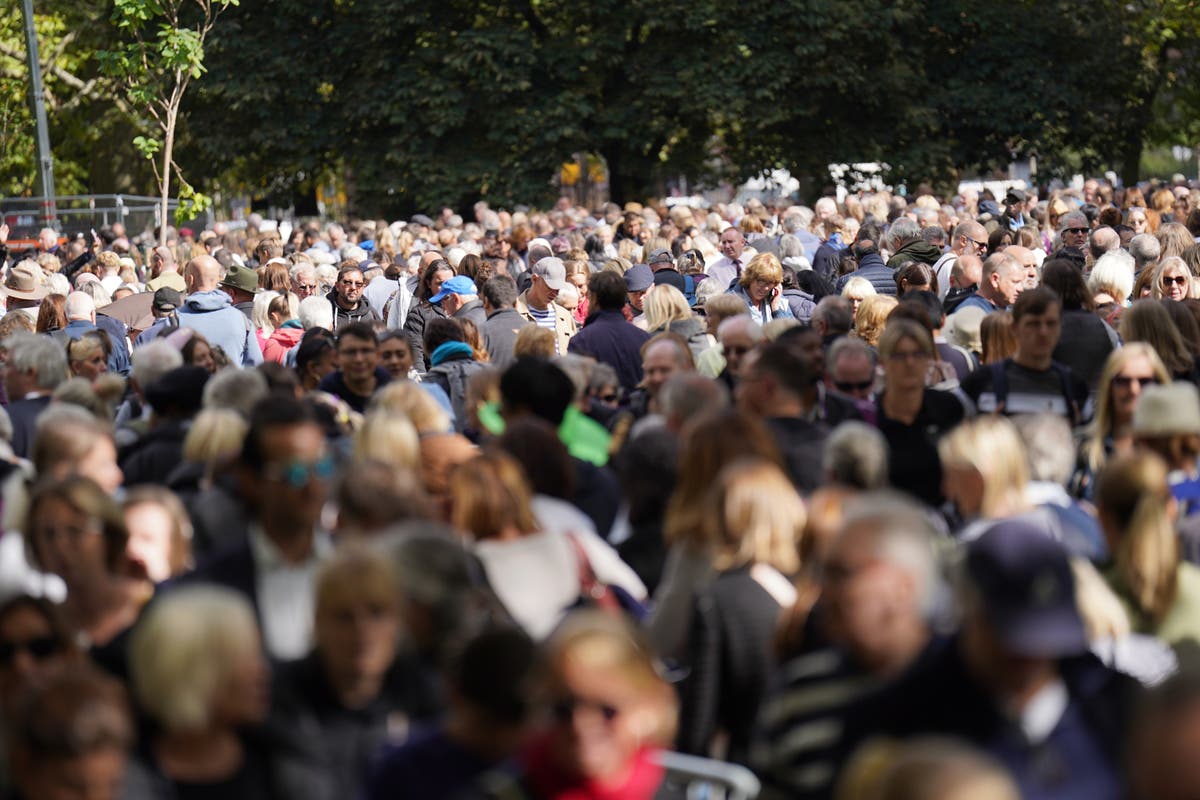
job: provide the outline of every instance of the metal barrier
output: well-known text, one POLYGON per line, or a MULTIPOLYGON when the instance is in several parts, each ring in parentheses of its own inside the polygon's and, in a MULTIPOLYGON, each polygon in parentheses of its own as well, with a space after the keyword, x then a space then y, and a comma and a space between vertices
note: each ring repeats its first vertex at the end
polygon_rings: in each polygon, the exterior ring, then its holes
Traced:
MULTIPOLYGON (((105 195, 79 195, 54 197, 60 234, 67 238, 121 222, 131 237, 153 230, 160 222, 161 202, 159 198, 133 195, 109 194, 105 195)), ((42 213, 45 206, 44 198, 38 197, 0 199, 0 214, 10 228, 10 240, 17 244, 25 240, 33 241, 41 228, 42 213)), ((173 220, 173 213, 179 204, 175 199, 167 204, 173 220)), ((202 220, 201 225, 207 225, 209 220, 202 220)))

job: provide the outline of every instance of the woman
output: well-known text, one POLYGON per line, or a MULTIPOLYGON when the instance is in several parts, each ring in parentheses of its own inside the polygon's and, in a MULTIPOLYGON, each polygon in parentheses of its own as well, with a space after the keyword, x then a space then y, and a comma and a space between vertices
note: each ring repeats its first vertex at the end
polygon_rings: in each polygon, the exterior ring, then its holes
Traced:
POLYGON ((71 631, 63 620, 59 608, 48 600, 19 594, 0 605, 0 718, 8 723, 25 692, 45 679, 52 671, 78 659, 80 655, 74 643, 71 631))
MULTIPOLYGON (((589 293, 587 284, 590 273, 594 268, 590 266, 588 261, 571 260, 565 262, 566 280, 575 287, 578 293, 578 303, 573 311, 573 315, 577 325, 582 326, 587 320, 589 309, 589 293)), ((601 264, 604 258, 599 258, 601 264)), ((588 236, 589 241, 594 237, 588 236)))
POLYGON ((518 797, 545 800, 604 798, 611 800, 644 800, 672 796, 664 786, 665 771, 654 758, 656 751, 670 744, 676 727, 677 703, 673 690, 658 673, 650 648, 640 635, 621 618, 592 611, 572 613, 545 645, 538 681, 538 698, 549 713, 516 760, 516 770, 485 776, 479 796, 496 799, 518 797))
POLYGON ((1095 312, 1111 326, 1117 326, 1126 305, 1134 293, 1134 261, 1123 249, 1103 254, 1096 262, 1087 278, 1087 285, 1092 294, 1096 306, 1095 312))
POLYGON ((873 348, 877 347, 883 330, 891 313, 898 306, 898 300, 894 297, 886 295, 872 295, 863 300, 854 315, 854 335, 873 348))
POLYGON ((855 275, 849 279, 840 293, 842 297, 847 298, 851 303, 852 314, 856 315, 861 304, 867 297, 874 296, 878 293, 872 284, 866 279, 855 275))
POLYGON ((427 323, 433 318, 446 318, 447 314, 440 306, 430 303, 429 299, 438 293, 443 282, 455 276, 455 272, 448 262, 442 259, 437 259, 429 264, 423 272, 403 327, 413 353, 414 365, 418 372, 424 372, 427 368, 426 362, 427 356, 424 350, 424 334, 427 323))
POLYGON ((267 317, 272 328, 263 345, 263 355, 265 360, 281 364, 286 363, 288 353, 303 339, 304 329, 298 318, 299 299, 292 292, 276 293, 267 306, 267 317))
POLYGON ((586 531, 549 530, 540 524, 531 507, 532 492, 527 479, 516 460, 502 452, 485 453, 459 466, 451 475, 449 490, 451 525, 470 535, 491 587, 513 618, 535 639, 545 639, 566 612, 584 599, 586 575, 591 574, 599 584, 618 586, 637 601, 645 600, 645 589, 604 540, 586 531))
POLYGON ((1173 495, 1181 504, 1181 518, 1200 510, 1200 465, 1197 460, 1200 455, 1200 395, 1193 384, 1181 380, 1166 385, 1146 387, 1134 413, 1132 428, 1136 446, 1154 452, 1165 461, 1170 472, 1168 477, 1173 495))
POLYGON ((467 253, 458 264, 457 272, 472 279, 476 286, 478 292, 482 293, 484 283, 493 276, 493 268, 490 262, 478 255, 467 253))
POLYGON ((282 666, 274 684, 280 721, 315 746, 321 768, 332 776, 335 798, 355 798, 366 776, 369 765, 383 746, 404 742, 410 725, 429 719, 438 711, 438 690, 423 675, 414 661, 402 653, 403 632, 400 613, 400 594, 394 569, 388 558, 365 546, 346 542, 321 569, 315 588, 314 649, 306 658, 282 666))
POLYGON ((33 493, 25 526, 27 555, 31 566, 60 577, 66 586, 66 599, 62 607, 66 621, 79 641, 90 647, 102 648, 112 643, 134 623, 151 590, 143 575, 135 575, 126 554, 128 534, 120 508, 94 481, 83 477, 69 477, 63 480, 43 482, 33 493))
POLYGON ((140 568, 151 582, 157 584, 179 576, 192 568, 191 544, 192 526, 186 510, 175 493, 159 486, 143 485, 132 488, 126 495, 122 504, 124 520, 128 533, 126 552, 129 561, 140 568))
POLYGON ((1140 206, 1131 208, 1127 211, 1125 224, 1134 230, 1134 235, 1138 235, 1150 232, 1146 209, 1140 206))
POLYGON ((1193 287, 1193 277, 1185 262, 1179 257, 1166 257, 1161 260, 1154 271, 1151 287, 1151 296, 1155 299, 1166 299, 1180 301, 1196 296, 1193 287))
POLYGON ((285 766, 280 745, 262 727, 270 705, 269 671, 253 609, 243 596, 226 587, 201 585, 178 588, 150 607, 131 638, 130 656, 133 695, 150 724, 141 747, 139 768, 131 778, 131 796, 143 798, 234 797, 246 800, 323 797, 328 795, 330 780, 299 758, 285 766))
POLYGON ((260 267, 258 271, 258 287, 265 292, 285 293, 291 290, 291 280, 289 266, 278 257, 270 260, 265 265, 260 267))
POLYGON ((1073 263, 1064 259, 1051 259, 1043 268, 1042 283, 1059 295, 1062 305, 1061 330, 1058 343, 1053 352, 1054 360, 1068 366, 1074 375, 1084 381, 1093 393, 1096 389, 1103 367, 1110 354, 1121 345, 1116 332, 1094 313, 1095 303, 1082 274, 1073 263))
POLYGON ((782 609, 791 607, 797 596, 791 580, 800 570, 800 539, 806 523, 805 506, 782 471, 768 460, 743 458, 722 469, 705 509, 705 539, 713 543, 714 580, 694 599, 688 662, 692 669, 680 687, 681 709, 679 751, 708 756, 718 735, 727 741, 726 760, 746 764, 758 709, 773 676, 772 645, 782 609))
POLYGON ((1017 344, 1013 325, 1011 312, 1006 310, 989 312, 982 320, 980 324, 981 364, 987 365, 1010 358, 1015 352, 1017 344))
POLYGON ((894 487, 913 495, 933 508, 940 507, 944 499, 942 492, 942 468, 937 449, 937 440, 964 419, 966 413, 962 404, 954 394, 926 388, 926 377, 935 355, 934 345, 928 330, 912 320, 897 319, 888 323, 879 340, 879 359, 884 371, 884 389, 876 401, 877 413, 876 424, 889 443, 889 473, 894 487))
POLYGON ((52 333, 66 328, 68 321, 66 317, 65 306, 66 296, 61 294, 48 294, 39 305, 35 329, 37 333, 52 333))
POLYGON ((1125 606, 1136 632, 1151 634, 1173 646, 1183 642, 1200 643, 1200 569, 1182 560, 1174 520, 1177 507, 1169 486, 1167 465, 1153 453, 1141 452, 1118 457, 1108 464, 1100 475, 1096 495, 1098 516, 1113 562, 1106 578, 1125 606))
POLYGON ((198 332, 187 329, 190 336, 180 349, 185 364, 203 367, 211 375, 217 371, 218 365, 213 349, 207 339, 198 332))
POLYGON ((68 340, 66 348, 69 368, 72 375, 83 378, 90 383, 95 381, 101 375, 108 372, 109 340, 104 332, 97 330, 87 332, 75 339, 68 340))
POLYGON ((472 375, 486 369, 486 365, 476 359, 475 351, 467 340, 463 327, 457 320, 444 318, 431 319, 425 328, 424 345, 427 356, 428 368, 423 378, 423 383, 440 387, 450 401, 455 416, 454 423, 456 430, 461 433, 467 426, 469 419, 469 408, 467 402, 467 383, 472 375))
POLYGON ((332 334, 322 329, 314 328, 305 332, 298 347, 295 358, 296 370, 302 389, 306 393, 315 391, 325 377, 337 370, 337 358, 336 343, 332 334))
POLYGON ((1120 327, 1120 336, 1125 343, 1144 342, 1152 347, 1174 380, 1192 380, 1196 370, 1196 362, 1166 309, 1156 300, 1137 300, 1122 316, 1120 327))
POLYGON ((780 288, 782 281, 782 265, 773 253, 760 253, 752 258, 742 271, 737 284, 730 292, 745 301, 750 317, 762 326, 776 318, 790 319, 794 317, 780 288))
POLYGON ((257 340, 261 351, 265 350, 267 340, 276 327, 269 315, 269 309, 271 301, 279 296, 279 292, 269 291, 259 291, 254 296, 251 318, 252 326, 255 330, 257 340))
POLYGON ((897 287, 897 297, 903 297, 909 290, 938 292, 937 277, 929 266, 919 261, 913 261, 898 269, 893 276, 897 287))
POLYGON ((654 287, 653 291, 647 294, 644 303, 644 319, 647 332, 653 335, 665 332, 675 333, 686 339, 694 359, 713 345, 707 334, 705 322, 692 313, 684 295, 675 287, 664 284, 654 287))
POLYGON ((1092 499, 1095 489, 1094 482, 1107 460, 1113 456, 1133 452, 1132 422, 1138 403, 1146 386, 1170 383, 1170 375, 1153 348, 1143 342, 1131 342, 1110 355, 1101 374, 1096 395, 1096 409, 1094 418, 1080 446, 1079 463, 1072 484, 1075 494, 1084 499, 1092 499))
POLYGON ((388 373, 393 380, 407 380, 412 378, 413 364, 413 354, 406 336, 403 331, 395 330, 389 330, 379 337, 379 363, 388 373))
POLYGON ((1184 224, 1176 222, 1164 225, 1157 231, 1156 236, 1159 240, 1161 249, 1160 258, 1165 259, 1173 257, 1181 257, 1186 250, 1195 244, 1195 239, 1184 224))

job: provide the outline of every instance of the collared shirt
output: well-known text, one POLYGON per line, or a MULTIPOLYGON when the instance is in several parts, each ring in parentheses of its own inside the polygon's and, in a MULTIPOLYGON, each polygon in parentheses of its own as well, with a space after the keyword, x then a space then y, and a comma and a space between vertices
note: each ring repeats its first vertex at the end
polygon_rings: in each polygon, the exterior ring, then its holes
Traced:
POLYGON ((734 279, 738 278, 746 261, 746 255, 744 252, 742 258, 732 260, 724 255, 706 269, 708 279, 714 281, 723 291, 727 289, 734 279))
POLYGON ((269 655, 276 660, 285 661, 301 658, 311 649, 316 571, 321 561, 333 552, 331 538, 324 532, 314 532, 311 554, 303 563, 292 564, 285 561, 277 546, 268 538, 259 524, 252 523, 249 530, 249 541, 255 568, 256 589, 264 642, 269 655))

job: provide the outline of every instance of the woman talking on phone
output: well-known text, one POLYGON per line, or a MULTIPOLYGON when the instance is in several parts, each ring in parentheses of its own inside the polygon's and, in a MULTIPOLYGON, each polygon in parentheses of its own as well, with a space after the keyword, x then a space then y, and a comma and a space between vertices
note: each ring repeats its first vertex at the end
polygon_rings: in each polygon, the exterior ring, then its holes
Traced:
POLYGON ((742 271, 737 284, 730 292, 743 300, 747 304, 749 314, 756 323, 763 325, 775 319, 793 319, 794 317, 780 288, 783 277, 782 265, 776 256, 770 253, 760 253, 752 258, 742 271))

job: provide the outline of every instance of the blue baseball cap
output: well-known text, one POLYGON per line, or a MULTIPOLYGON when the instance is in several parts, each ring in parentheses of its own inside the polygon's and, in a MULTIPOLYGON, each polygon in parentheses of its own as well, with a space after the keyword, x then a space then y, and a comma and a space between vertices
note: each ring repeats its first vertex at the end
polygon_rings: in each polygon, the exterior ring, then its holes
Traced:
POLYGON ((458 275, 444 282, 441 287, 440 291, 429 299, 429 303, 438 303, 448 295, 453 294, 468 296, 477 296, 477 289, 473 280, 466 276, 458 275))

